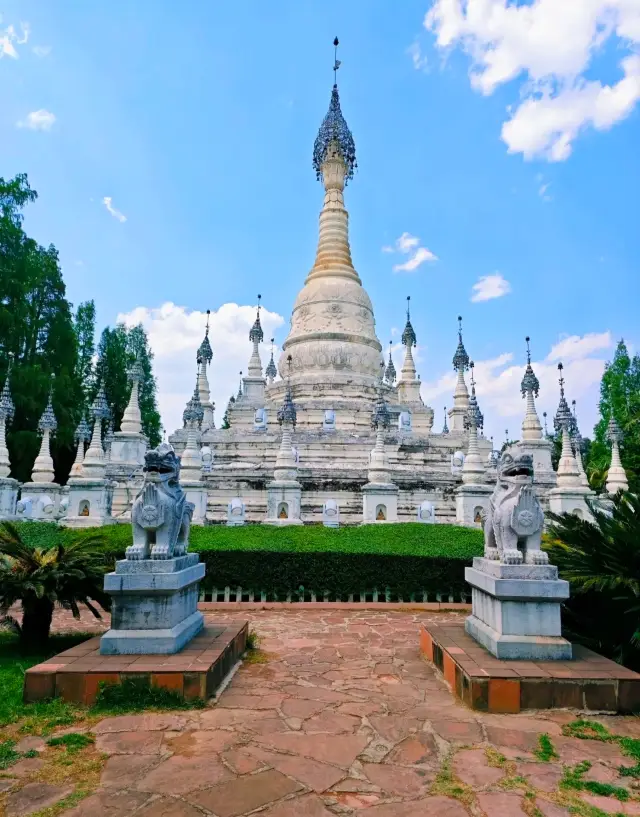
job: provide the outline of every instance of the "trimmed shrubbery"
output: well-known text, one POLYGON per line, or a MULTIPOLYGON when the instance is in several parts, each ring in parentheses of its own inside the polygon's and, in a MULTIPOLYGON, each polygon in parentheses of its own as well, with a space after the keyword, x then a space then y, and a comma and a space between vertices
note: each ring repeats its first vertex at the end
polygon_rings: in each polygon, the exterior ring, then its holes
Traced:
MULTIPOLYGON (((305 598, 312 591, 320 598, 328 591, 330 599, 377 590, 383 597, 387 590, 392 599, 402 597, 406 602, 414 595, 419 602, 425 592, 432 601, 439 595, 446 601, 451 595, 457 600, 468 593, 464 578, 464 567, 470 563, 473 556, 481 555, 483 538, 481 530, 448 525, 427 525, 415 523, 404 523, 332 529, 316 526, 283 528, 259 525, 250 525, 235 528, 219 525, 191 528, 191 550, 199 552, 208 572, 201 585, 204 591, 243 588, 243 592, 266 593, 269 600, 278 599, 284 601, 289 592, 298 601, 301 586, 305 589, 305 598)), ((100 528, 105 540, 105 557, 110 561, 123 557, 125 549, 131 542, 131 529, 127 524, 100 528)), ((23 539, 36 547, 45 547, 59 533, 49 523, 22 523, 20 528, 23 539)), ((95 534, 95 529, 62 531, 63 537, 76 538, 95 534)))

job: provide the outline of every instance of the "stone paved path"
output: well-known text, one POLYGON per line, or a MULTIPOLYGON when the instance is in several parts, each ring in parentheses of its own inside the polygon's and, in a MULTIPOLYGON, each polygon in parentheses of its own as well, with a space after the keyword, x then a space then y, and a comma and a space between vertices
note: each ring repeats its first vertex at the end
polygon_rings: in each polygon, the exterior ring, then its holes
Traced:
MULTIPOLYGON (((570 811, 557 794, 564 763, 592 762, 586 778, 629 788, 633 778, 619 778, 616 766, 633 764, 616 745, 562 736, 561 725, 574 719, 576 714, 562 711, 521 715, 479 715, 457 704, 433 668, 419 656, 418 623, 434 617, 421 612, 305 611, 252 611, 246 616, 260 637, 267 663, 244 663, 216 705, 201 711, 106 718, 94 728, 98 748, 109 755, 99 792, 67 814, 74 817, 203 817, 238 817, 255 813, 263 817, 334 817, 345 814, 366 817, 568 817, 570 811), (560 762, 538 762, 534 754, 541 733, 549 734, 560 762)), ((607 813, 640 815, 640 803, 581 793, 583 800, 607 813)), ((603 719, 617 733, 640 737, 640 719, 603 719)), ((216 619, 238 619, 238 613, 223 613, 216 619)))

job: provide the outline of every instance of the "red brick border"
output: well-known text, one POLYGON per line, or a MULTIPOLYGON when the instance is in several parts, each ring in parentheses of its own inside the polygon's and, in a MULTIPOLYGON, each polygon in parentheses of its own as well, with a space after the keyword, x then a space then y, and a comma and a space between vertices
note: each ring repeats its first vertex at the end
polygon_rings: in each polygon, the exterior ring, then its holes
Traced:
POLYGON ((440 670, 453 693, 472 709, 497 713, 515 713, 527 709, 575 708, 587 710, 623 713, 640 712, 640 675, 579 645, 573 645, 574 658, 570 661, 518 661, 497 659, 465 632, 463 621, 439 624, 427 623, 422 625, 420 631, 420 647, 422 654, 440 670))
POLYGON ((25 675, 23 695, 25 703, 56 697, 69 702, 88 705, 94 703, 100 681, 119 683, 127 677, 146 678, 150 684, 179 692, 189 699, 211 697, 245 651, 248 632, 248 621, 207 625, 180 653, 172 655, 141 655, 115 656, 99 655, 100 636, 94 637, 28 670, 25 675))

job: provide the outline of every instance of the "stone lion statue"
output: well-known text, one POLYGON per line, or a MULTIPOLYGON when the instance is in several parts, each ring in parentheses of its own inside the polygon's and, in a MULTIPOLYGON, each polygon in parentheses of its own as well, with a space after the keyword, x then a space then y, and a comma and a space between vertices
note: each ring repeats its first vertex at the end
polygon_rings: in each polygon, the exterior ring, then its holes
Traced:
POLYGON ((484 526, 485 542, 485 558, 499 561, 506 564, 548 564, 548 555, 540 549, 544 518, 542 509, 533 489, 533 461, 531 456, 526 454, 512 454, 504 452, 497 465, 497 479, 496 486, 490 500, 484 526))
POLYGON ((166 443, 162 443, 155 449, 150 450, 145 454, 144 483, 133 504, 131 514, 133 534, 133 545, 127 548, 126 555, 127 560, 154 559, 169 559, 187 553, 191 520, 195 505, 186 501, 186 496, 179 483, 180 461, 172 447, 166 443))

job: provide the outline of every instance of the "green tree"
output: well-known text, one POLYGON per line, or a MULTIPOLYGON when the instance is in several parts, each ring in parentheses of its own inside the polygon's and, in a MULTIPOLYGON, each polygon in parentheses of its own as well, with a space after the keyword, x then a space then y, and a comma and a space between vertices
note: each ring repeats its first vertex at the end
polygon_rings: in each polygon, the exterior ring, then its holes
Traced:
POLYGON ((139 401, 141 413, 143 433, 147 436, 152 447, 157 446, 161 440, 162 427, 156 400, 156 383, 152 369, 153 354, 149 347, 147 336, 142 324, 128 329, 124 324, 119 324, 114 328, 104 328, 98 347, 98 363, 96 369, 96 383, 94 387, 94 396, 98 380, 104 384, 106 396, 113 413, 114 428, 119 429, 130 395, 130 384, 128 380, 128 369, 138 355, 142 366, 143 375, 139 391, 139 401))
POLYGON ((39 445, 37 422, 47 402, 53 374, 55 378, 53 404, 58 422, 58 430, 52 446, 57 481, 65 481, 74 458, 73 433, 77 419, 78 406, 82 404, 82 388, 76 373, 77 347, 70 304, 67 300, 56 249, 52 244, 46 249, 27 236, 22 226, 24 207, 38 196, 29 186, 26 175, 22 174, 9 181, 0 178, 0 378, 4 382, 11 353, 15 357, 10 384, 17 412, 8 434, 8 443, 12 464, 12 475, 23 482, 28 480, 39 445))
POLYGON ((591 486, 595 489, 602 489, 606 481, 611 455, 610 445, 607 439, 607 428, 612 412, 622 432, 620 447, 621 460, 626 471, 630 490, 634 493, 640 492, 640 356, 636 355, 631 359, 625 343, 623 339, 618 343, 612 363, 607 364, 601 381, 599 406, 600 418, 594 429, 594 437, 585 463, 591 486))
POLYGON ((95 341, 95 302, 91 300, 78 305, 74 320, 74 330, 76 339, 77 355, 75 374, 81 385, 84 397, 82 410, 87 411, 89 399, 94 387, 94 371, 95 341))
POLYGON ((225 430, 231 428, 230 413, 236 398, 232 395, 230 398, 224 415, 222 421, 221 429, 225 430))

